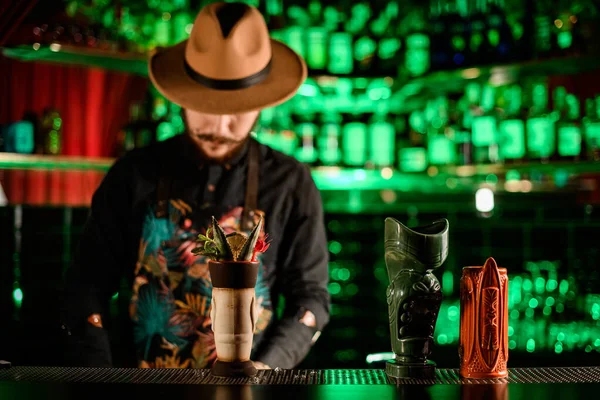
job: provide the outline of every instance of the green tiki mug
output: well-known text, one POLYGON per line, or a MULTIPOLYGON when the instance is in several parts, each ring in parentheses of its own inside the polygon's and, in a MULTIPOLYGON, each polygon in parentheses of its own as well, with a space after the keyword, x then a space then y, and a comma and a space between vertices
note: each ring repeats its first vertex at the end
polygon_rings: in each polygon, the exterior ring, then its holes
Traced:
POLYGON ((433 377, 435 370, 435 363, 428 359, 433 347, 433 336, 442 298, 441 286, 432 271, 443 264, 448 254, 448 241, 449 223, 445 218, 424 226, 409 228, 393 218, 386 218, 385 223, 385 260, 390 283, 387 290, 387 300, 389 311, 389 323, 392 349, 396 358, 386 363, 386 373, 394 378, 433 377))

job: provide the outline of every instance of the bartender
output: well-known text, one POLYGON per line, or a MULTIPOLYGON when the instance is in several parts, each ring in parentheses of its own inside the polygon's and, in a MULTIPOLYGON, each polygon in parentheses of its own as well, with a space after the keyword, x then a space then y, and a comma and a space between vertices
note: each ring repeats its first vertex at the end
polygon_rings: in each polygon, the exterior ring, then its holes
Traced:
POLYGON ((271 39, 263 17, 257 9, 241 3, 214 3, 202 9, 196 19, 189 39, 172 47, 155 52, 149 60, 150 78, 159 92, 183 109, 187 133, 141 149, 135 149, 116 161, 93 196, 90 215, 70 269, 66 275, 63 329, 67 332, 69 364, 84 366, 113 366, 106 323, 109 299, 118 292, 121 279, 126 278, 132 290, 129 307, 138 367, 155 368, 210 368, 216 357, 210 314, 212 287, 206 258, 191 254, 198 233, 204 233, 214 215, 227 233, 236 230, 250 232, 260 217, 264 217, 270 248, 262 257, 256 289, 258 313, 252 357, 257 368, 294 368, 303 360, 329 320, 328 254, 321 199, 308 167, 292 158, 259 143, 250 136, 262 109, 280 104, 292 97, 307 76, 307 68, 301 57, 284 44, 271 39), (275 312, 284 305, 281 316, 275 312))

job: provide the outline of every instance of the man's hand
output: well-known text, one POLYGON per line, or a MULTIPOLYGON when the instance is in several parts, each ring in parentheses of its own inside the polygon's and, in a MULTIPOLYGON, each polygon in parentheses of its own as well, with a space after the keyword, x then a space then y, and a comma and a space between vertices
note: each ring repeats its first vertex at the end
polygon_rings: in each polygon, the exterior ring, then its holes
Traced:
POLYGON ((272 369, 271 367, 261 362, 254 361, 253 363, 255 368, 258 369, 272 369))
POLYGON ((312 328, 316 327, 316 318, 314 314, 310 311, 306 310, 302 316, 298 321, 305 325, 312 328))
POLYGON ((100 314, 92 314, 88 317, 87 321, 92 325, 98 328, 103 328, 102 321, 100 314))

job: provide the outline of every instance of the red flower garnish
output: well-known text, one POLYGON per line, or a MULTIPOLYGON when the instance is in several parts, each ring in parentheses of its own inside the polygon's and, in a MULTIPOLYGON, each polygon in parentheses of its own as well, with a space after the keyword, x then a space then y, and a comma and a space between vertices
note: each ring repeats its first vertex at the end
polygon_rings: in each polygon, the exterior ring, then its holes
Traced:
POLYGON ((266 242, 267 236, 267 235, 265 235, 265 239, 258 239, 253 252, 252 259, 251 261, 253 262, 257 261, 256 257, 258 254, 266 252, 266 251, 270 246, 270 242, 266 242))

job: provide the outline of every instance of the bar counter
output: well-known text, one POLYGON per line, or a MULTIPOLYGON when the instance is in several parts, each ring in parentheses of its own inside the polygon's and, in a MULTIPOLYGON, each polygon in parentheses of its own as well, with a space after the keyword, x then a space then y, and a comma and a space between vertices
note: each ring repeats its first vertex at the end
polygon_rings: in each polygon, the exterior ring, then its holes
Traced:
POLYGON ((332 370, 261 370, 255 378, 220 378, 211 375, 210 370, 174 369, 73 368, 49 367, 17 367, 0 369, 0 399, 66 399, 113 398, 168 399, 172 400, 187 399, 251 400, 283 398, 287 400, 297 399, 342 400, 366 399, 375 400, 386 398, 403 399, 523 399, 566 399, 570 400, 598 398, 600 391, 600 367, 538 368, 510 368, 508 378, 499 380, 465 380, 458 377, 458 369, 437 369, 435 379, 409 379, 398 381, 389 378, 384 371, 376 369, 332 370))

